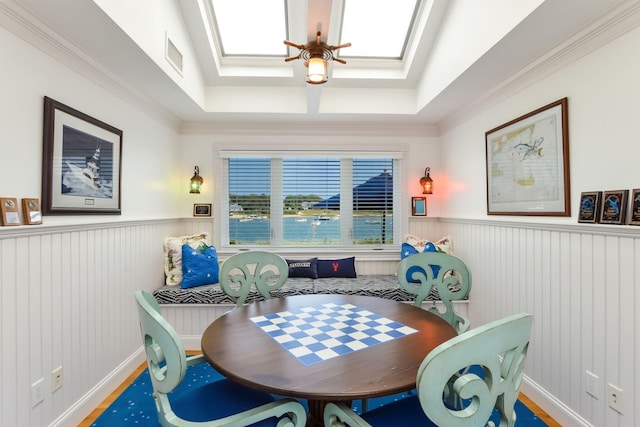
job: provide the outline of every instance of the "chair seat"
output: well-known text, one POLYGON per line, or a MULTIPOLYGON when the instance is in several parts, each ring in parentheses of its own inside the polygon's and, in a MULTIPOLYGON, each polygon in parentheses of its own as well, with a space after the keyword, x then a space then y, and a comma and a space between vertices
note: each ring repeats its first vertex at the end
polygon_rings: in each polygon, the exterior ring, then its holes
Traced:
POLYGON ((430 421, 422 409, 417 395, 410 396, 369 411, 362 415, 362 418, 373 426, 415 427, 420 426, 437 426, 430 421))
MULTIPOLYGON (((394 402, 387 404, 365 413, 362 417, 364 419, 373 426, 386 426, 403 427, 424 426, 428 427, 433 426, 437 427, 425 414, 421 407, 419 399, 417 395, 412 395, 394 402)), ((500 419, 497 410, 494 410, 490 418, 494 425, 499 425, 500 419)), ((520 401, 516 401, 515 407, 517 412, 528 410, 520 401)), ((469 406, 470 401, 464 401, 463 407, 469 406)), ((473 366, 471 371, 478 372, 473 366)))
MULTIPOLYGON (((179 417, 189 421, 201 422, 225 417, 275 401, 274 397, 269 394, 245 387, 230 380, 224 379, 196 386, 185 381, 169 395, 173 410, 179 417)), ((278 420, 274 417, 252 426, 276 426, 278 420)))

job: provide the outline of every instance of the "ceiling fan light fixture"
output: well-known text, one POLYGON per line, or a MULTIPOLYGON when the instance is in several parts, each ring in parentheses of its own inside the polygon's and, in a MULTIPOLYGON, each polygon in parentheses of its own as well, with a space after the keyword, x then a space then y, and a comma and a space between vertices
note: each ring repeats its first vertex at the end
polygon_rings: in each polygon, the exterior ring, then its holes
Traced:
POLYGON ((320 57, 311 57, 305 64, 307 67, 307 82, 311 84, 320 84, 325 83, 328 79, 327 66, 327 62, 324 58, 320 57))
POLYGON ((305 60, 305 65, 307 68, 307 82, 311 84, 320 84, 325 83, 328 79, 328 61, 331 60, 346 64, 346 61, 335 57, 333 53, 335 50, 351 46, 351 42, 337 46, 328 45, 321 40, 321 32, 317 31, 316 40, 311 41, 304 45, 299 45, 286 40, 284 41, 285 45, 299 49, 300 51, 296 56, 285 58, 285 62, 301 59, 305 60))

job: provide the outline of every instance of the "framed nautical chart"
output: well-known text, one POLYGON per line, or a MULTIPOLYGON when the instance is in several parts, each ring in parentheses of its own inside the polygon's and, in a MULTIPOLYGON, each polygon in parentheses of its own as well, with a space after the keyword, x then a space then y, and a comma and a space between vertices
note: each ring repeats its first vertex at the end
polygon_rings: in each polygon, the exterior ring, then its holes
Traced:
POLYGON ((563 98, 504 124, 485 133, 487 190, 487 214, 492 215, 525 215, 570 216, 569 153, 567 106, 567 98, 563 98))
POLYGON ((42 214, 121 214, 121 175, 122 131, 50 98, 44 97, 43 160, 42 191, 42 214))

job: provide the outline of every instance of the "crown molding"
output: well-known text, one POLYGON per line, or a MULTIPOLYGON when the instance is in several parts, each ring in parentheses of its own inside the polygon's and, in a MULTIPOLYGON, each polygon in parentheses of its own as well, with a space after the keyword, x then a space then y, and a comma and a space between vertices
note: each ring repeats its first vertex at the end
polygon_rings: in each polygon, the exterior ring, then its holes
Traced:
POLYGON ((150 116, 177 131, 183 122, 177 117, 151 100, 106 69, 86 52, 70 40, 49 25, 45 21, 16 1, 0 1, 0 25, 37 49, 111 93, 137 108, 141 109, 150 116))
POLYGON ((220 122, 185 122, 179 132, 184 135, 208 135, 212 134, 221 135, 249 135, 272 136, 276 135, 287 136, 303 135, 326 136, 384 136, 407 137, 435 137, 439 136, 437 127, 429 125, 399 124, 391 125, 379 122, 342 123, 334 122, 279 123, 257 122, 228 123, 220 122))

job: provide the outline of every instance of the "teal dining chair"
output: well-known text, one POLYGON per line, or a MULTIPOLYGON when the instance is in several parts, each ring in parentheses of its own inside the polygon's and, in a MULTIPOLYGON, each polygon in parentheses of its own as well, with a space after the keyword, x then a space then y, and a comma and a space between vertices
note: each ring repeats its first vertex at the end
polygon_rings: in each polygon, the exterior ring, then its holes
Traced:
POLYGON ((300 403, 292 399, 275 399, 272 395, 248 388, 227 379, 207 383, 197 386, 182 383, 188 368, 201 363, 207 363, 202 354, 187 357, 182 343, 175 330, 163 317, 159 305, 151 293, 139 290, 135 294, 143 343, 159 421, 162 427, 197 427, 248 426, 303 427, 306 423, 306 410, 300 403))
POLYGON ((514 427, 516 422, 515 404, 518 398, 531 331, 533 318, 530 314, 520 313, 491 322, 461 334, 440 345, 430 352, 419 367, 416 379, 417 393, 409 397, 393 402, 359 415, 343 403, 330 403, 324 408, 324 423, 326 427, 416 426, 464 427, 475 426, 495 426, 496 418, 500 427, 514 427), (456 393, 464 404, 463 408, 452 408, 448 403, 449 392, 456 393), (474 364, 481 368, 480 372, 468 371, 460 376, 459 371, 474 364), (448 388, 451 377, 456 377, 452 388, 448 388))
POLYGON ((458 333, 466 331, 470 328, 470 320, 455 311, 453 302, 467 299, 471 289, 472 279, 470 270, 461 259, 452 255, 440 252, 422 252, 407 257, 401 260, 397 268, 397 276, 400 284, 407 292, 416 295, 414 305, 422 308, 422 303, 435 289, 444 306, 444 311, 440 311, 434 302, 428 310, 440 316, 455 328, 458 333))
POLYGON ((266 299, 272 298, 272 292, 280 288, 287 281, 289 272, 288 265, 285 259, 275 253, 264 251, 248 251, 235 254, 226 259, 221 265, 219 277, 221 289, 228 295, 235 299, 237 307, 243 306, 253 287, 266 299))

